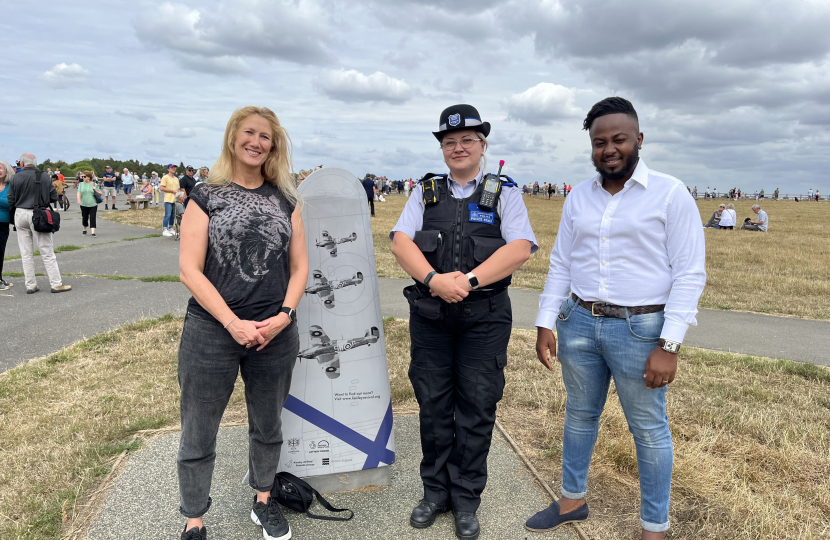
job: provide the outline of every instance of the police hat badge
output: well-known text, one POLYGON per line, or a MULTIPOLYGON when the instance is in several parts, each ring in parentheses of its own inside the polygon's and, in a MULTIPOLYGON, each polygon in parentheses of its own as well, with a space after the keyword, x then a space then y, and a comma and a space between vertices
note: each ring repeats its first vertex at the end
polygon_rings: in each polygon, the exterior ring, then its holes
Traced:
POLYGON ((437 132, 432 133, 440 142, 447 133, 468 129, 472 129, 483 134, 486 138, 490 132, 490 124, 481 120, 481 116, 475 107, 467 104, 459 104, 448 107, 442 112, 439 119, 439 128, 437 132))

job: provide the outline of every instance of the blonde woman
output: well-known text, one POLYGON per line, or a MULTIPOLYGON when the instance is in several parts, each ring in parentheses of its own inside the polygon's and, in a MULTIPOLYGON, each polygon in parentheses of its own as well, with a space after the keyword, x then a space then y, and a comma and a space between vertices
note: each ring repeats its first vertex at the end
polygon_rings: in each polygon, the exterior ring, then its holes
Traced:
POLYGON ((725 208, 722 212, 720 221, 719 222, 719 228, 722 229, 734 230, 734 226, 736 225, 737 219, 735 207, 733 203, 728 203, 725 208))
POLYGON ((304 291, 309 268, 299 199, 291 169, 291 146, 289 137, 272 110, 260 107, 244 107, 234 112, 227 125, 220 156, 213 167, 208 182, 199 183, 191 190, 191 202, 182 220, 180 258, 181 280, 193 295, 188 306, 178 354, 178 377, 181 390, 181 443, 177 461, 180 491, 180 510, 187 520, 182 540, 204 540, 207 536, 202 518, 212 502, 209 496, 218 427, 240 369, 244 383, 249 421, 249 451, 250 485, 255 491, 251 519, 262 527, 265 540, 288 540, 292 534, 277 502, 269 497, 282 445, 281 412, 288 393, 299 344, 295 310, 304 291))

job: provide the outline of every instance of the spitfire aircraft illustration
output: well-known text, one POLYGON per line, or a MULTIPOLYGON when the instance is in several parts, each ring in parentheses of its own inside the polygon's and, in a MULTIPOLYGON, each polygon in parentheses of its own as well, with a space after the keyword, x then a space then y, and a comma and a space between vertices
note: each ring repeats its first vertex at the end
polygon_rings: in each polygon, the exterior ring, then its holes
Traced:
POLYGON ((338 378, 340 374, 340 366, 339 353, 347 351, 364 345, 369 346, 378 342, 379 336, 379 330, 374 326, 367 330, 364 336, 347 340, 331 340, 319 325, 311 325, 310 330, 312 346, 298 353, 298 358, 315 359, 324 369, 328 378, 333 379, 338 378))
POLYGON ((321 248, 328 249, 331 256, 336 258, 337 254, 337 245, 342 243, 355 241, 358 236, 354 232, 348 236, 337 240, 331 237, 327 230, 322 230, 323 241, 316 241, 316 246, 321 248))
POLYGON ((355 273, 353 277, 349 279, 335 280, 329 281, 323 276, 322 272, 314 269, 313 274, 314 284, 305 289, 305 294, 317 294, 327 309, 333 309, 335 301, 334 291, 340 289, 361 284, 363 281, 363 274, 360 272, 355 273))

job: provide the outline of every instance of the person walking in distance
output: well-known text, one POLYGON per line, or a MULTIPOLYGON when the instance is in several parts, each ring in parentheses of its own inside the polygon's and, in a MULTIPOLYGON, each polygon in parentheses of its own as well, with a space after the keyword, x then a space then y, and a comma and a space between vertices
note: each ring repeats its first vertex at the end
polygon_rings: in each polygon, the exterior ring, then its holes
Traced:
POLYGON ((159 190, 164 194, 164 202, 165 214, 163 220, 163 236, 175 236, 174 227, 175 214, 174 207, 176 200, 176 192, 180 189, 178 176, 176 175, 177 165, 173 164, 169 164, 167 168, 168 172, 162 179, 159 186, 159 190))
POLYGON ((562 453, 562 498, 526 521, 527 530, 545 532, 567 523, 587 520, 588 471, 612 377, 636 448, 641 495, 640 516, 642 540, 662 539, 670 526, 669 510, 673 457, 673 444, 666 411, 666 393, 677 372, 677 354, 689 325, 696 325, 697 303, 706 282, 704 237, 696 204, 679 179, 649 169, 638 154, 644 140, 634 106, 624 98, 609 97, 592 106, 582 126, 588 131, 597 175, 575 187, 565 203, 536 320, 537 332, 536 353, 540 362, 551 371, 551 360, 559 360, 567 394, 562 453))
POLYGON ((116 176, 111 166, 107 165, 105 169, 105 172, 102 177, 103 181, 103 196, 104 198, 105 210, 109 210, 108 201, 111 197, 112 209, 116 210, 116 176))
POLYGON ((36 168, 37 160, 33 154, 27 153, 21 156, 20 161, 23 169, 12 177, 7 199, 9 207, 15 207, 14 221, 22 262, 27 293, 32 294, 39 291, 36 278, 33 254, 36 246, 40 254, 48 276, 52 293, 59 293, 71 290, 71 286, 63 284, 53 246, 52 232, 35 232, 33 222, 34 209, 57 201, 57 192, 46 174, 36 168))
POLYGON ((375 183, 367 172, 362 182, 365 191, 367 196, 369 206, 370 206, 371 217, 374 217, 375 215, 374 201, 377 190, 375 183))
POLYGON ((97 217, 98 203, 95 198, 95 193, 101 195, 93 181, 93 175, 92 171, 84 171, 80 177, 82 182, 78 185, 77 198, 78 204, 81 208, 82 217, 83 235, 87 235, 87 227, 90 226, 90 232, 92 237, 96 237, 97 217))
POLYGON ((131 194, 134 186, 135 181, 134 176, 127 168, 124 168, 121 177, 121 182, 122 186, 128 207, 132 198, 131 194))
POLYGON ((0 290, 8 290, 13 284, 4 280, 2 276, 4 258, 6 245, 8 241, 11 217, 8 201, 9 186, 11 178, 15 174, 12 166, 7 161, 0 161, 0 290))

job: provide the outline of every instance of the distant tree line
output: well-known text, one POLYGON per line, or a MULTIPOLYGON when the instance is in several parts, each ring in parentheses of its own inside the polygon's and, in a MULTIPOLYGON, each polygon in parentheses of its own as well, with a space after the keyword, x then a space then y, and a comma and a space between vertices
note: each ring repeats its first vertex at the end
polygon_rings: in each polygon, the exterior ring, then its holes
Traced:
MULTIPOLYGON (((131 172, 136 173, 140 175, 145 174, 149 177, 152 171, 157 172, 162 177, 166 172, 166 168, 167 164, 161 164, 150 162, 145 163, 135 160, 119 160, 111 158, 104 159, 100 158, 91 158, 72 163, 68 163, 62 160, 58 160, 54 161, 47 159, 39 163, 38 167, 45 171, 48 167, 54 170, 58 169, 67 178, 74 177, 77 171, 93 170, 99 178, 104 174, 106 165, 112 166, 114 172, 121 173, 125 167, 131 172)), ((184 174, 184 163, 179 163, 178 174, 184 174)))

